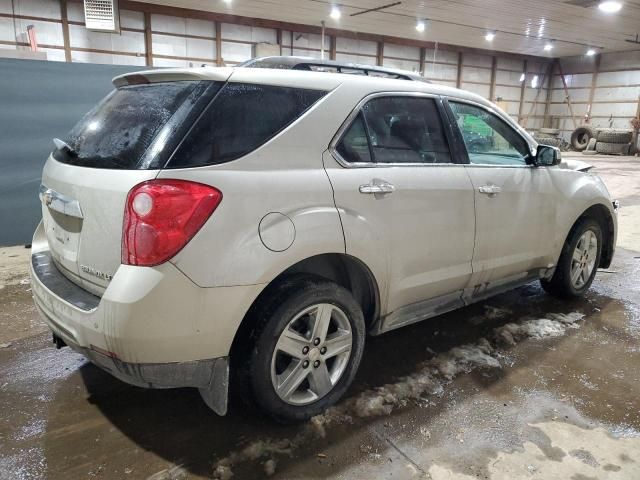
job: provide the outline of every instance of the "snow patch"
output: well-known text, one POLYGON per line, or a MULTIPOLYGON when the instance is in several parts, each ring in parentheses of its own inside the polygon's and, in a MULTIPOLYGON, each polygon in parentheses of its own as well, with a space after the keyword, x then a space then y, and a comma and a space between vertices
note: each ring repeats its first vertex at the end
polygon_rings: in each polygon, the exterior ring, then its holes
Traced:
POLYGON ((188 472, 180 465, 174 465, 173 467, 160 471, 147 478, 147 480, 186 480, 188 477, 188 472))
MULTIPOLYGON (((419 364, 414 373, 401 377, 398 381, 367 390, 330 408, 322 414, 312 418, 293 439, 273 440, 257 440, 219 460, 214 467, 214 479, 229 480, 233 475, 232 467, 244 462, 266 459, 263 465, 266 475, 275 474, 276 464, 275 457, 279 455, 292 455, 295 450, 312 439, 325 437, 327 428, 333 425, 354 423, 354 419, 388 415, 395 409, 400 408, 411 402, 421 402, 426 395, 443 395, 444 387, 458 375, 480 368, 502 368, 500 361, 501 354, 499 350, 501 345, 513 345, 527 338, 538 339, 563 335, 569 328, 580 328, 577 324, 585 315, 578 311, 567 314, 549 314, 542 318, 527 318, 495 328, 488 337, 480 338, 477 342, 455 347, 419 364)), ((499 319, 511 314, 510 310, 485 306, 487 320, 499 319)))
POLYGON ((510 323, 498 328, 494 331, 496 339, 507 345, 515 345, 517 342, 529 337, 537 339, 560 336, 564 334, 568 328, 578 328, 576 323, 584 317, 584 314, 577 312, 573 312, 568 314, 549 314, 546 318, 532 319, 527 319, 517 323, 510 323))

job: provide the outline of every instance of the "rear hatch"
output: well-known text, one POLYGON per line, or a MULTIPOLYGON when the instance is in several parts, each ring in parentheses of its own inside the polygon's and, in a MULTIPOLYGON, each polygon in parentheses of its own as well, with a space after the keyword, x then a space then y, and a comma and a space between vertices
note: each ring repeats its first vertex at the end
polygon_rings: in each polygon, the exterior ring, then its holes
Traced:
POLYGON ((83 118, 62 142, 56 140, 56 148, 49 158, 44 168, 40 193, 44 226, 51 254, 60 271, 69 279, 95 294, 101 296, 121 263, 121 247, 124 211, 128 192, 137 184, 156 177, 181 139, 205 106, 229 75, 229 70, 220 68, 212 82, 210 74, 205 77, 187 72, 147 72, 116 78, 113 83, 118 87, 83 118))

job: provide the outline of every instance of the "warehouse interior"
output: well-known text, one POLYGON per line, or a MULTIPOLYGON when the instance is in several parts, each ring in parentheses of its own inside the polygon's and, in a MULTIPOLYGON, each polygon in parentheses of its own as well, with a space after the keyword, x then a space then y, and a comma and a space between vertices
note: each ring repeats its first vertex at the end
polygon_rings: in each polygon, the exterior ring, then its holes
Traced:
MULTIPOLYGON (((84 478, 169 480, 186 479, 476 479, 640 479, 640 88, 640 1, 552 0, 401 0, 142 0, 0 0, 0 455, 0 480, 84 478), (345 397, 327 412, 299 424, 280 425, 245 407, 232 393, 228 415, 219 417, 207 408, 194 388, 152 390, 129 385, 102 371, 70 348, 57 349, 33 299, 31 243, 42 217, 41 176, 55 138, 63 138, 80 118, 114 88, 111 78, 145 70, 235 68, 252 58, 274 56, 387 68, 419 75, 430 83, 465 90, 492 102, 540 144, 559 148, 563 159, 601 178, 613 200, 617 200, 617 242, 612 265, 600 268, 587 295, 564 302, 547 295, 537 282, 383 335, 368 338, 360 370, 345 397)), ((503 220, 520 229, 529 219, 517 217, 503 220)))

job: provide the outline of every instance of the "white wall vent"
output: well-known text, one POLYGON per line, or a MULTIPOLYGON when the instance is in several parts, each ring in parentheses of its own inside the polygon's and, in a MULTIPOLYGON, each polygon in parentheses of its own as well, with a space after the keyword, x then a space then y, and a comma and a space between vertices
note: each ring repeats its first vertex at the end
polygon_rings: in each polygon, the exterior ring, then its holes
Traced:
POLYGON ((119 20, 117 0, 84 0, 85 25, 87 29, 91 30, 115 32, 119 32, 119 20))

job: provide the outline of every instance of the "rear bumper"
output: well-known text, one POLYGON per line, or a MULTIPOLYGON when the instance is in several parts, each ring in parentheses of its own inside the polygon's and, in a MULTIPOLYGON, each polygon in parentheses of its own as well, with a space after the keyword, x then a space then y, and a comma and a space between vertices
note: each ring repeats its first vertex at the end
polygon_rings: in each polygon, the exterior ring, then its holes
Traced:
MULTIPOLYGON (((229 373, 229 358, 225 357, 204 360, 184 362, 149 364, 137 364, 124 362, 114 357, 89 348, 84 348, 72 343, 67 343, 69 347, 82 354, 94 364, 124 382, 135 386, 149 388, 169 388, 192 387, 199 389, 205 402, 217 413, 221 415, 226 414, 227 408, 229 373)), ((56 330, 49 319, 50 326, 54 334, 59 337, 61 332, 56 330)))
POLYGON ((30 274, 34 300, 43 319, 55 334, 71 347, 84 355, 94 363, 127 383, 153 388, 192 387, 199 388, 210 405, 215 402, 214 386, 224 385, 226 403, 226 388, 229 352, 236 332, 246 312, 262 289, 262 285, 210 288, 200 288, 169 262, 155 267, 135 267, 121 264, 102 297, 95 296, 66 279, 51 260, 40 226, 34 237, 30 274))

